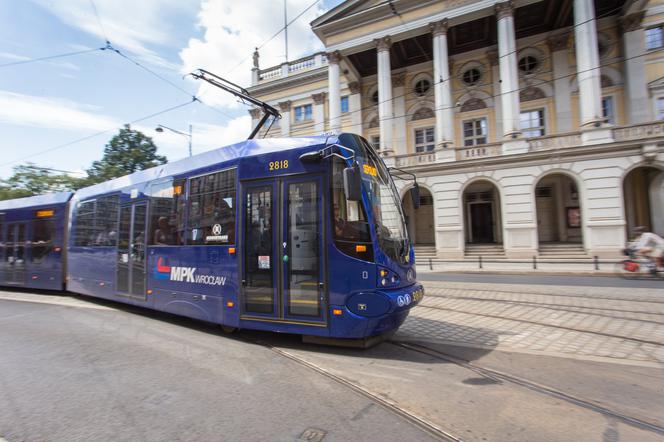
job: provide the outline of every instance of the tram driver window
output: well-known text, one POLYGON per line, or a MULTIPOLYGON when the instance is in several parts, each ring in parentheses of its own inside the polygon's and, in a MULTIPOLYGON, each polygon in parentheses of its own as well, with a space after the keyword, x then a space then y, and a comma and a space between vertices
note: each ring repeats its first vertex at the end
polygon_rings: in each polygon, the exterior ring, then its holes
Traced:
POLYGON ((230 245, 235 244, 235 228, 236 170, 232 169, 190 179, 188 240, 188 244, 199 245, 230 245))

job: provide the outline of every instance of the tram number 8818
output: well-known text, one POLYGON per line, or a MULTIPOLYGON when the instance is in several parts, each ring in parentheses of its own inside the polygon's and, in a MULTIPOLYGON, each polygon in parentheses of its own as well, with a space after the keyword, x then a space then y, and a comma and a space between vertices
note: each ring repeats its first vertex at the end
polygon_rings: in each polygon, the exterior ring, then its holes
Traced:
POLYGON ((278 160, 280 161, 275 161, 269 162, 269 171, 273 171, 282 169, 286 169, 290 166, 288 160, 278 160))

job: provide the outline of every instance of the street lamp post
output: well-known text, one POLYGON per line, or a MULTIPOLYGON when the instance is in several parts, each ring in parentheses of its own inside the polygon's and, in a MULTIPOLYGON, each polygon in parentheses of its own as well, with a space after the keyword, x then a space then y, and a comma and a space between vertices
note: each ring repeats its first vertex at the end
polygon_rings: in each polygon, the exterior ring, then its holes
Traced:
POLYGON ((159 133, 163 133, 165 129, 188 138, 188 145, 189 155, 191 158, 192 154, 192 126, 193 125, 189 124, 189 133, 182 132, 160 124, 159 123, 155 129, 155 131, 159 133))

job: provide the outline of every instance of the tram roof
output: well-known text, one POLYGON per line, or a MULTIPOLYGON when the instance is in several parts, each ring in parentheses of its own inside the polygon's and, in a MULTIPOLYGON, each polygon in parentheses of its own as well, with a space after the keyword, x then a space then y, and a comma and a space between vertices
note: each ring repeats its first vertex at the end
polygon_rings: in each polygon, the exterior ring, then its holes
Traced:
POLYGON ((60 192, 54 193, 1 201, 0 202, 0 210, 20 209, 23 208, 43 206, 48 205, 63 204, 69 201, 69 200, 73 194, 72 192, 60 192))
POLYGON ((164 177, 175 176, 191 171, 204 168, 214 164, 281 151, 291 150, 323 144, 329 141, 336 142, 337 136, 320 135, 316 136, 289 138, 274 138, 246 140, 241 142, 202 153, 173 162, 147 169, 81 189, 76 192, 76 198, 81 199, 118 190, 164 177))

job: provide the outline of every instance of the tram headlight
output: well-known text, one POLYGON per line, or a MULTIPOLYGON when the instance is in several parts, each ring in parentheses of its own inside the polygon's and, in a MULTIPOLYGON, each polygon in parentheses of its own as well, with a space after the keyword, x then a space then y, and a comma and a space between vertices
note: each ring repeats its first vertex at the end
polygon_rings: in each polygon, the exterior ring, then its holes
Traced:
POLYGON ((387 285, 387 281, 384 277, 381 281, 381 283, 383 286, 387 285))

